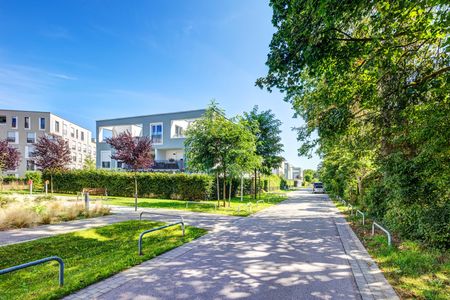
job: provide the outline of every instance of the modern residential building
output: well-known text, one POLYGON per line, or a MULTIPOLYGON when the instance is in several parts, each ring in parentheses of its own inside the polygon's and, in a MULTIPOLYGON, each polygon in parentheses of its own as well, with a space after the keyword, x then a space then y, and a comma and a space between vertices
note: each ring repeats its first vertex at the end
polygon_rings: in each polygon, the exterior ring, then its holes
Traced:
POLYGON ((278 168, 272 170, 272 173, 283 177, 286 179, 290 180, 303 181, 302 170, 300 167, 295 167, 285 160, 283 160, 278 168))
POLYGON ((152 169, 156 171, 177 171, 184 170, 186 160, 184 143, 185 139, 185 131, 193 122, 204 114, 205 109, 197 110, 168 113, 120 118, 114 119, 102 120, 96 121, 97 141, 97 168, 108 169, 120 169, 124 167, 121 163, 111 159, 112 149, 104 140, 109 137, 114 137, 123 132, 127 131, 131 132, 134 137, 147 136, 151 139, 155 163, 152 169))
POLYGON ((77 169, 82 168, 85 158, 90 157, 95 160, 96 153, 95 149, 96 145, 92 138, 92 133, 87 129, 81 127, 69 121, 55 115, 49 112, 10 110, 0 110, 0 140, 7 139, 10 144, 18 148, 21 154, 21 162, 17 170, 5 172, 10 175, 23 176, 27 170, 31 171, 36 170, 34 160, 31 154, 34 150, 34 144, 40 136, 47 134, 57 135, 63 137, 69 144, 71 149, 72 161, 67 167, 77 169))

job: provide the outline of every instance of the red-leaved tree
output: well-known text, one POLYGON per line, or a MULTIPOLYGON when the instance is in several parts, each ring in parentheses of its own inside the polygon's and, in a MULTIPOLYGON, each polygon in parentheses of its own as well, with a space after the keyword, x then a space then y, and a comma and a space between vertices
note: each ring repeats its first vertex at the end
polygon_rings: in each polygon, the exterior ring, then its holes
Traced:
POLYGON ((106 143, 110 145, 115 151, 111 157, 111 158, 116 160, 125 164, 125 168, 132 170, 134 172, 135 190, 135 210, 137 210, 137 199, 138 195, 137 178, 137 171, 150 168, 153 163, 153 157, 151 153, 152 147, 150 138, 146 136, 140 137, 133 137, 129 131, 125 131, 114 137, 106 139, 106 143))
POLYGON ((20 153, 18 149, 9 145, 7 140, 2 140, 4 141, 0 141, 0 180, 2 185, 3 183, 3 172, 9 170, 15 170, 18 166, 20 162, 20 153))
POLYGON ((35 148, 32 154, 33 158, 34 156, 36 166, 41 170, 46 172, 50 174, 51 193, 53 193, 53 175, 55 172, 67 169, 67 165, 71 162, 71 154, 70 150, 69 143, 62 138, 58 136, 54 135, 44 135, 38 138, 35 144, 35 148))

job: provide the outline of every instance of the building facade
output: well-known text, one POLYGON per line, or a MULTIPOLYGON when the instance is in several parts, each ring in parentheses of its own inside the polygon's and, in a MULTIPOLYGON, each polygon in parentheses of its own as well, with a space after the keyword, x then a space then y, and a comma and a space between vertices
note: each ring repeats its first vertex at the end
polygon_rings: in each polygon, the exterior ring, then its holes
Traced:
POLYGON ((31 154, 34 150, 34 144, 39 137, 48 134, 57 135, 63 137, 69 144, 71 152, 72 160, 68 167, 74 169, 78 169, 82 168, 86 158, 91 157, 95 162, 96 150, 95 152, 96 145, 92 138, 92 133, 88 130, 49 112, 10 110, 0 110, 0 140, 8 139, 9 144, 19 149, 21 156, 21 161, 17 170, 7 170, 6 174, 18 176, 24 176, 26 171, 33 171, 37 169, 31 154))
POLYGON ((111 159, 112 151, 111 147, 105 142, 106 138, 114 137, 123 132, 129 131, 134 137, 147 136, 152 140, 152 147, 155 163, 152 169, 156 171, 183 171, 186 162, 184 145, 185 137, 184 133, 191 124, 205 113, 204 109, 198 110, 159 114, 103 120, 96 121, 97 147, 97 168, 106 169, 121 169, 125 167, 119 162, 111 159))

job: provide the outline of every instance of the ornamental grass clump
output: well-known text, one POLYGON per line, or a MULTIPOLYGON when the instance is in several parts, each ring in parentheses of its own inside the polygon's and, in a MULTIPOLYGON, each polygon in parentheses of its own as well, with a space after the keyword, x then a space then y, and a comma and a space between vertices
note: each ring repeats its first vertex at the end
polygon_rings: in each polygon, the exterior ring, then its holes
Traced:
POLYGON ((3 230, 17 228, 31 227, 35 225, 39 222, 40 218, 38 214, 29 207, 24 206, 20 203, 13 203, 7 207, 0 210, 0 230, 3 230))
POLYGON ((22 201, 13 203, 5 207, 0 209, 0 230, 5 230, 17 228, 25 228, 43 224, 51 224, 65 221, 102 216, 110 214, 110 208, 99 202, 92 206, 89 212, 86 212, 83 204, 66 201, 62 201, 30 202, 22 201))

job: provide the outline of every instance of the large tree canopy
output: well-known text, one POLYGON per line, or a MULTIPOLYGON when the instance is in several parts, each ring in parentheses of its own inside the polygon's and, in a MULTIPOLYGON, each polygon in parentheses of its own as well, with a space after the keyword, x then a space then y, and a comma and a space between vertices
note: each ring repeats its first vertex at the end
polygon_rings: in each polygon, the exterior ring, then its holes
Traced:
MULTIPOLYGON (((223 111, 219 108, 215 102, 212 102, 202 117, 194 122, 187 131, 185 143, 186 150, 187 166, 189 170, 210 173, 223 177, 225 183, 227 176, 239 175, 250 171, 254 168, 258 167, 260 163, 260 159, 256 152, 256 142, 255 137, 248 128, 246 121, 238 118, 230 120, 226 118, 223 111)), ((224 188, 223 193, 224 202, 226 197, 226 193, 224 188)))
POLYGON ((299 129, 298 136, 302 144, 299 150, 300 154, 308 154, 315 148, 324 159, 321 173, 329 191, 343 194, 367 206, 377 217, 382 218, 390 227, 406 237, 421 239, 436 245, 447 245, 450 238, 450 224, 444 221, 450 218, 450 194, 447 186, 450 179, 450 128, 449 81, 450 77, 449 38, 449 7, 447 1, 353 1, 272 0, 273 23, 277 30, 272 39, 267 63, 269 70, 268 75, 257 80, 257 85, 270 89, 277 88, 286 93, 286 100, 291 102, 296 112, 305 119, 306 125, 299 129))
POLYGON ((282 161, 281 153, 283 152, 283 145, 281 142, 281 131, 280 127, 282 122, 276 118, 275 114, 271 110, 263 111, 259 111, 257 105, 249 112, 244 112, 244 118, 248 124, 249 129, 252 131, 256 138, 256 154, 262 158, 262 163, 260 169, 261 172, 267 175, 271 174, 272 169, 279 167, 282 161))

